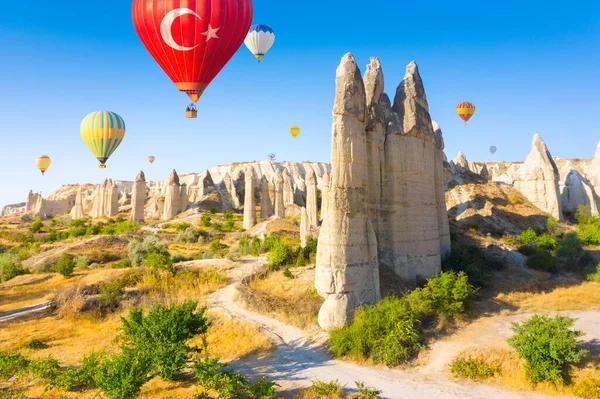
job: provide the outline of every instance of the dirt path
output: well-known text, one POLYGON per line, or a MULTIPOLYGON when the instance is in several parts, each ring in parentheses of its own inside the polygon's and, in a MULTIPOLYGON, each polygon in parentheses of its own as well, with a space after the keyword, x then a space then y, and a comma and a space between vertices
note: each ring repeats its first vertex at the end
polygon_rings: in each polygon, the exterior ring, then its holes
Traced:
POLYGON ((48 301, 43 303, 14 310, 0 313, 0 323, 32 315, 37 313, 42 312, 49 310, 52 306, 52 301, 48 301))
MULTIPOLYGON (((338 380, 345 388, 354 388, 354 381, 361 381, 368 385, 382 390, 382 398, 431 399, 478 399, 482 398, 523 399, 546 398, 540 394, 506 391, 493 387, 469 383, 457 383, 447 379, 435 367, 430 372, 393 370, 383 367, 365 367, 332 359, 322 344, 324 336, 308 337, 304 331, 265 316, 246 310, 236 299, 237 295, 236 288, 243 278, 250 275, 261 267, 265 262, 264 258, 243 259, 239 267, 230 272, 231 284, 208 297, 209 306, 235 317, 255 324, 272 337, 276 345, 276 352, 260 359, 252 359, 238 363, 237 367, 243 372, 251 374, 267 374, 281 385, 282 389, 291 394, 301 388, 310 386, 312 380, 317 378, 324 381, 338 380)), ((510 321, 501 321, 503 327, 510 328, 510 321)), ((435 354, 445 349, 440 346, 435 354)), ((594 324, 590 318, 589 323, 594 324)))

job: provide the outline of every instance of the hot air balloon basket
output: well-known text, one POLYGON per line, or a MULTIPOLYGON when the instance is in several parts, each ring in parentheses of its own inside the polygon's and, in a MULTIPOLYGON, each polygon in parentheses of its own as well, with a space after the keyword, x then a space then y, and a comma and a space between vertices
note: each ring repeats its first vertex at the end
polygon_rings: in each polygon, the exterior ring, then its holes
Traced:
POLYGON ((189 119, 197 118, 197 111, 186 111, 186 118, 191 118, 189 119))

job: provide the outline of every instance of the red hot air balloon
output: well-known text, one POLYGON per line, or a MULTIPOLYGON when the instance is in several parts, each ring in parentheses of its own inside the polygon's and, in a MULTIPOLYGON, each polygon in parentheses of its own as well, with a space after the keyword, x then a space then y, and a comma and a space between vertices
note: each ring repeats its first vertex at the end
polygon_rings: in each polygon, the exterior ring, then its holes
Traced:
MULTIPOLYGON (((250 27, 253 13, 252 0, 133 0, 132 16, 135 29, 142 42, 151 55, 171 79, 179 90, 186 93, 195 104, 206 88, 232 57, 244 41, 250 27)), ((187 117, 195 117, 195 112, 188 112, 187 117)), ((194 103, 187 108, 195 110, 194 103)))

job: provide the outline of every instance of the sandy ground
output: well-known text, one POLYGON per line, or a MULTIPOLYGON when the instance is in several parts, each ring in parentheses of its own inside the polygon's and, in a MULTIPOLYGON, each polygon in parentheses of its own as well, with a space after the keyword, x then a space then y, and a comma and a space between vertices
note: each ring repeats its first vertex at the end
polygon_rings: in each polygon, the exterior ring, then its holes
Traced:
MULTIPOLYGON (((529 315, 523 314, 515 316, 495 316, 475 322, 459 334, 446 340, 435 343, 430 350, 429 358, 434 360, 423 367, 410 371, 393 370, 385 367, 367 367, 332 359, 323 343, 326 335, 319 334, 309 337, 306 332, 259 314, 248 311, 237 301, 236 286, 244 277, 250 275, 264 264, 264 258, 257 259, 244 259, 238 268, 230 272, 231 284, 208 297, 209 306, 235 317, 258 325, 263 331, 271 336, 276 344, 276 352, 259 359, 253 359, 238 363, 237 368, 245 373, 257 375, 267 374, 277 382, 290 395, 302 388, 308 387, 315 378, 325 381, 337 380, 345 387, 350 389, 355 387, 355 381, 362 381, 367 385, 382 390, 382 398, 433 399, 459 399, 499 398, 504 399, 543 398, 547 395, 525 392, 513 392, 479 384, 450 381, 442 372, 457 353, 470 346, 491 343, 503 340, 510 335, 510 327, 512 322, 526 319, 529 315)), ((595 311, 587 312, 565 312, 579 318, 576 327, 587 332, 586 340, 600 343, 600 312, 595 311)))

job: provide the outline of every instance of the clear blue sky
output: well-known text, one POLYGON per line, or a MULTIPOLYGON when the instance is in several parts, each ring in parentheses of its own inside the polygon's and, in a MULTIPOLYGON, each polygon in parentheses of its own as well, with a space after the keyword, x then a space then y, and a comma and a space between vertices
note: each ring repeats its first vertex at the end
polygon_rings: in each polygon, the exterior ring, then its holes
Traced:
POLYGON ((104 177, 131 180, 141 168, 149 179, 163 179, 173 167, 180 173, 197 172, 214 165, 247 160, 264 160, 269 152, 276 152, 278 160, 329 161, 335 69, 344 53, 353 52, 363 72, 370 56, 379 56, 384 69, 388 93, 393 94, 410 60, 417 61, 424 81, 432 116, 442 126, 450 159, 461 149, 470 160, 523 160, 529 151, 532 134, 540 132, 555 157, 590 157, 600 137, 597 120, 600 108, 600 4, 595 1, 487 1, 471 2, 429 1, 413 2, 381 0, 313 1, 254 0, 254 22, 270 25, 277 34, 276 44, 260 66, 243 45, 201 98, 197 120, 183 118, 187 97, 179 92, 138 41, 131 22, 131 0, 56 1, 33 0, 27 6, 13 0, 2 6, 0 29, 0 205, 23 201, 29 189, 46 193, 65 183, 99 183, 104 177), (89 112, 108 109, 119 113, 127 123, 127 137, 108 162, 108 169, 101 171, 79 137, 79 122, 89 112), (453 109, 459 101, 475 102, 479 110, 466 129, 453 109), (43 179, 33 164, 35 156, 44 153, 52 156, 53 164, 43 179), (301 125, 302 133, 294 142, 286 132, 290 125, 301 125), (494 159, 487 150, 492 143, 500 148, 494 159), (148 154, 158 157, 153 167, 146 162, 148 154))

